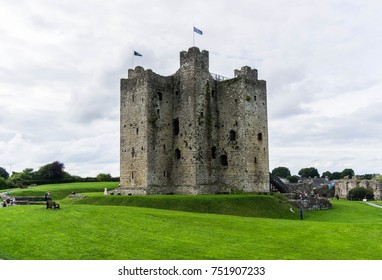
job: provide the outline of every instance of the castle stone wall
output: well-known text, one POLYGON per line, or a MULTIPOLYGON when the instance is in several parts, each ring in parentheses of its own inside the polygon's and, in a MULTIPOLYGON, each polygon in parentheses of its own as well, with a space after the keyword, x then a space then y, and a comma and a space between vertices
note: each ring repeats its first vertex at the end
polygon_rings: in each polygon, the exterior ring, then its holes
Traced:
POLYGON ((269 191, 268 126, 267 121, 266 82, 257 79, 257 71, 247 66, 235 71, 235 78, 223 81, 215 81, 209 71, 209 59, 207 51, 201 51, 194 47, 180 53, 180 68, 173 76, 164 77, 139 67, 129 71, 128 79, 121 79, 121 183, 118 192, 135 194, 176 193, 185 193, 190 194, 241 191, 248 192, 269 191))
POLYGON ((143 68, 138 67, 133 71, 129 71, 129 79, 121 79, 121 110, 120 114, 121 118, 120 123, 121 138, 120 147, 120 167, 123 172, 121 172, 121 186, 125 188, 130 192, 140 194, 144 194, 148 183, 147 178, 147 156, 148 146, 147 144, 148 130, 146 119, 148 114, 147 109, 148 77, 143 68))

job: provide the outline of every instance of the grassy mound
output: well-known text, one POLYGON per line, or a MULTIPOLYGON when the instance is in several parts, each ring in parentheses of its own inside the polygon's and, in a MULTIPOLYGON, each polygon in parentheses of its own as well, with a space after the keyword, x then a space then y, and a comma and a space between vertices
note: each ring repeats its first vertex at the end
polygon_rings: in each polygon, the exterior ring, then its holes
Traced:
POLYGON ((191 212, 202 213, 208 213, 240 216, 285 219, 296 219, 300 217, 289 210, 289 204, 285 202, 281 202, 275 197, 268 195, 200 195, 196 196, 188 195, 175 195, 167 196, 163 195, 151 196, 123 196, 111 195, 107 196, 96 194, 85 194, 86 197, 82 199, 72 199, 72 201, 68 198, 63 201, 65 202, 77 204, 99 205, 130 206, 152 208, 191 212))

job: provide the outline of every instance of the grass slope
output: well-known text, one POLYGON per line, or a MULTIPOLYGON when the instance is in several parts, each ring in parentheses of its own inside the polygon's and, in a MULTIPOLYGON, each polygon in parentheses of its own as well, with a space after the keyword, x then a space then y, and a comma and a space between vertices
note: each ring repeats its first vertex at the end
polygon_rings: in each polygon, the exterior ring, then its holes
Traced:
POLYGON ((185 195, 174 195, 168 196, 164 195, 148 196, 103 196, 105 195, 87 193, 85 198, 81 199, 73 199, 67 198, 64 202, 75 204, 102 205, 127 206, 131 206, 162 209, 202 213, 208 213, 254 217, 285 219, 299 219, 299 216, 290 212, 288 203, 282 202, 278 199, 271 196, 243 194, 245 195, 201 195, 197 196, 185 195))
MULTIPOLYGON (((333 201, 334 210, 305 212, 305 219, 301 221, 295 219, 298 214, 291 219, 286 217, 278 218, 267 213, 270 218, 242 217, 252 211, 252 215, 261 213, 251 209, 262 202, 269 212, 280 203, 281 212, 286 212, 287 204, 274 202, 270 196, 245 196, 241 195, 213 196, 152 196, 143 197, 111 196, 105 197, 95 193, 103 190, 104 184, 72 185, 78 191, 91 189, 91 194, 79 204, 80 200, 64 198, 63 194, 72 192, 71 186, 46 186, 54 195, 62 194, 62 210, 48 210, 41 206, 25 206, 9 207, 0 209, 0 218, 2 222, 0 229, 0 259, 71 259, 246 259, 382 259, 382 210, 360 202, 333 201), (157 206, 181 208, 187 211, 211 212, 208 207, 221 214, 200 213, 148 208, 152 203, 157 206), (235 210, 228 211, 226 208, 241 208, 240 213, 232 214, 235 210), (115 206, 133 204, 141 207, 129 206, 115 206)), ((40 187, 36 187, 35 191, 40 191, 40 187)))
POLYGON ((52 196, 55 200, 59 200, 64 198, 73 192, 79 193, 90 192, 88 193, 99 192, 103 192, 105 187, 109 189, 107 190, 113 189, 118 187, 118 182, 93 182, 89 183, 85 182, 81 182, 79 183, 57 184, 51 184, 32 187, 25 189, 14 189, 4 190, 1 192, 5 192, 10 191, 11 195, 18 196, 43 196, 47 191, 51 192, 52 196))

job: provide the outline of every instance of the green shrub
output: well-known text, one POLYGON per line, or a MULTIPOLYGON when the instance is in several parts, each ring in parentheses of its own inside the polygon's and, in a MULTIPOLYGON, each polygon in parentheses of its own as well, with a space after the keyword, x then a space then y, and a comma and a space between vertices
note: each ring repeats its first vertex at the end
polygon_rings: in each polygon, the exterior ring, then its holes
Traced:
POLYGON ((374 194, 372 190, 364 188, 365 187, 357 187, 355 188, 350 190, 348 194, 348 199, 355 200, 361 200, 365 198, 368 199, 374 199, 374 194))
POLYGON ((281 201, 288 201, 288 198, 281 193, 279 192, 277 192, 272 195, 277 199, 281 201))
POLYGON ((0 189, 6 189, 7 188, 7 184, 6 180, 2 177, 0 177, 0 189))

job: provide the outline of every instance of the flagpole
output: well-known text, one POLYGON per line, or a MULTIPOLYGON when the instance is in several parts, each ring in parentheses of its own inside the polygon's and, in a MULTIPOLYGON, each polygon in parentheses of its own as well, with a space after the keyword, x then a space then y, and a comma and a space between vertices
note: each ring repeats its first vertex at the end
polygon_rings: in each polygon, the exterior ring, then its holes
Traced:
POLYGON ((193 31, 192 29, 193 37, 193 47, 195 47, 195 38, 194 25, 193 26, 193 31))
POLYGON ((134 69, 134 51, 133 49, 132 56, 132 69, 134 69))

